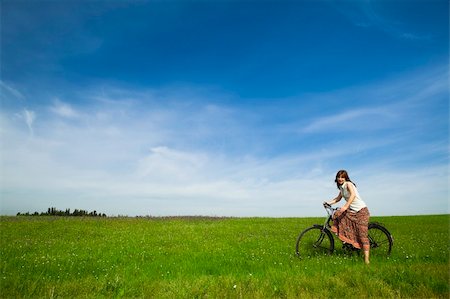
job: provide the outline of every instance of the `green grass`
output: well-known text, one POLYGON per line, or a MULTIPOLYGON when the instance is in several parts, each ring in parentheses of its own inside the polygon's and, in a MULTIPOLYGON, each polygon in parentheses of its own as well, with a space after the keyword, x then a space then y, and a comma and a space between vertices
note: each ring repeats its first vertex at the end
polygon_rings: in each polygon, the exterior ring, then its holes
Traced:
POLYGON ((394 247, 390 258, 373 257, 370 266, 366 266, 359 255, 347 256, 339 248, 333 255, 301 260, 294 255, 297 234, 311 224, 324 222, 322 218, 229 218, 225 219, 181 218, 169 219, 117 218, 1 217, 0 294, 2 298, 51 298, 56 297, 75 298, 110 298, 114 297, 135 298, 323 298, 353 297, 357 298, 372 297, 395 298, 449 298, 449 215, 435 216, 385 217, 373 217, 372 221, 380 221, 389 229, 394 237, 394 247))

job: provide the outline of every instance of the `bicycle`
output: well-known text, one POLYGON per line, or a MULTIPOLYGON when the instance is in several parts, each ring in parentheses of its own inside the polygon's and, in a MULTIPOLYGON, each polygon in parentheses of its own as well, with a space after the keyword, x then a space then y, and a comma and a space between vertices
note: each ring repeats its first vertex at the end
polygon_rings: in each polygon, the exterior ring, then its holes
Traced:
MULTIPOLYGON (((300 258, 321 255, 331 255, 334 250, 334 238, 331 229, 332 220, 334 213, 340 208, 333 208, 328 204, 324 203, 324 207, 328 215, 323 225, 315 224, 301 232, 298 237, 296 244, 296 253, 300 258)), ((389 256, 391 252, 393 244, 393 238, 389 231, 382 225, 376 222, 370 222, 368 225, 368 235, 370 246, 371 256, 389 256)), ((360 249, 354 248, 351 244, 343 243, 343 249, 350 252, 356 251, 360 253, 360 249)))

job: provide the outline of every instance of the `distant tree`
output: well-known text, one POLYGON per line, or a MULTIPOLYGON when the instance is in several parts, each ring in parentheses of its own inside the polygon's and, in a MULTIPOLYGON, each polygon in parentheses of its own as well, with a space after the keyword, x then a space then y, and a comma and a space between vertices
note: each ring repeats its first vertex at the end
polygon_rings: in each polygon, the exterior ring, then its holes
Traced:
POLYGON ((47 209, 47 212, 40 212, 42 213, 37 212, 37 211, 31 214, 30 215, 30 212, 23 213, 19 212, 15 215, 18 216, 76 216, 81 217, 79 216, 86 217, 86 216, 93 217, 107 217, 107 215, 103 213, 99 213, 95 210, 91 212, 85 211, 87 210, 75 209, 71 214, 70 209, 63 210, 59 210, 54 207, 52 207, 47 209))

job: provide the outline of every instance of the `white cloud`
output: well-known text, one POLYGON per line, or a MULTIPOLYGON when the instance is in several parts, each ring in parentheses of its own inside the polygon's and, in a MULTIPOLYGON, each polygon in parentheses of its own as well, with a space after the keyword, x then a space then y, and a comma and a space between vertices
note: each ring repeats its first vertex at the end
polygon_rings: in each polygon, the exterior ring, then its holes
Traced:
MULTIPOLYGON (((3 207, 9 211, 20 205, 20 201, 25 199, 44 209, 49 205, 76 208, 92 208, 112 214, 187 214, 230 215, 284 215, 286 207, 298 209, 298 213, 311 213, 305 206, 316 198, 312 195, 319 180, 314 183, 298 178, 295 173, 301 169, 307 172, 307 165, 312 156, 296 157, 278 157, 271 159, 262 159, 250 156, 238 156, 206 150, 177 149, 163 144, 163 138, 152 141, 152 129, 158 132, 167 130, 165 122, 156 127, 145 113, 126 122, 118 123, 109 118, 94 123, 96 111, 94 111, 89 127, 79 127, 79 123, 73 121, 65 123, 49 118, 42 119, 42 132, 31 140, 27 139, 25 133, 5 116, 1 138, 8 141, 2 148, 2 159, 6 161, 4 171, 9 174, 0 179, 4 190, 21 190, 21 199, 18 203, 13 191, 3 195, 3 207), (112 124, 120 126, 121 135, 110 137, 104 134, 104 128, 112 124), (136 206, 129 206, 128 201, 134 202, 136 206), (146 144, 150 144, 150 150, 145 150, 146 144)), ((168 134, 174 138, 184 135, 191 129, 175 126, 177 131, 168 134)), ((206 125, 210 122, 203 118, 206 125)))
POLYGON ((59 100, 60 99, 56 99, 54 102, 53 106, 49 107, 51 111, 59 116, 67 118, 78 118, 80 115, 72 106, 59 100))
MULTIPOLYGON (((375 215, 385 214, 444 213, 448 211, 448 174, 446 170, 447 143, 432 141, 425 143, 417 139, 417 129, 429 132, 429 127, 421 128, 424 124, 435 128, 435 121, 414 126, 417 121, 407 119, 418 112, 426 119, 435 111, 424 111, 430 101, 443 94, 443 84, 433 84, 415 77, 404 82, 386 84, 326 95, 339 100, 349 95, 367 100, 358 106, 341 107, 333 113, 310 118, 303 134, 294 134, 290 131, 262 121, 271 117, 239 105, 229 106, 220 103, 213 94, 190 101, 191 93, 185 102, 180 92, 132 91, 121 90, 111 95, 101 92, 101 100, 90 102, 89 106, 70 104, 57 100, 45 109, 39 109, 39 123, 35 122, 36 112, 26 109, 22 110, 19 118, 9 117, 8 111, 0 112, 1 168, 0 179, 1 213, 15 214, 19 211, 45 210, 49 207, 94 209, 108 214, 153 215, 201 214, 206 215, 263 216, 317 216, 323 213, 320 203, 335 196, 337 191, 333 181, 334 173, 341 168, 347 167, 375 215), (365 139, 348 137, 342 134, 333 139, 339 129, 349 130, 352 126, 368 134, 365 139), (367 130, 375 119, 382 123, 374 131, 367 130), (425 92, 420 94, 410 90, 411 82, 416 82, 416 88, 425 92), (29 134, 37 123, 39 128, 30 139, 29 134), (406 122, 412 126, 406 130, 398 128, 406 122), (383 102, 383 97, 391 94, 397 95, 383 102), (407 101, 415 93, 413 104, 407 101), (276 146, 276 151, 267 152, 276 146), (162 105, 160 96, 165 100, 162 105)), ((303 121, 304 113, 299 118, 275 120, 296 128, 303 121)), ((92 90, 85 96, 92 100, 92 90)))
POLYGON ((375 168, 361 168, 357 174, 360 179, 358 187, 362 190, 368 205, 372 206, 372 210, 375 215, 389 215, 393 209, 400 215, 425 214, 449 214, 448 189, 449 184, 448 169, 446 165, 433 165, 419 168, 413 167, 409 169, 392 169, 382 165, 375 168))
POLYGON ((193 181, 205 170, 204 167, 207 162, 207 158, 199 154, 188 153, 171 149, 164 146, 159 146, 151 149, 149 154, 140 160, 138 164, 137 171, 138 176, 145 179, 150 179, 154 181, 160 181, 162 180, 174 182, 185 181, 193 181))

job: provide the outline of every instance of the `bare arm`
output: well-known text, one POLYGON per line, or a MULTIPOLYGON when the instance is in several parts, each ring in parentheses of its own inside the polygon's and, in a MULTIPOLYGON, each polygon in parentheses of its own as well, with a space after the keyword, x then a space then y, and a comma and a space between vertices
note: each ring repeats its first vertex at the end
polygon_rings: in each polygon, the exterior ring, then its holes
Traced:
POLYGON ((338 202, 342 199, 342 195, 340 192, 335 198, 330 201, 324 203, 331 205, 332 205, 338 202))

